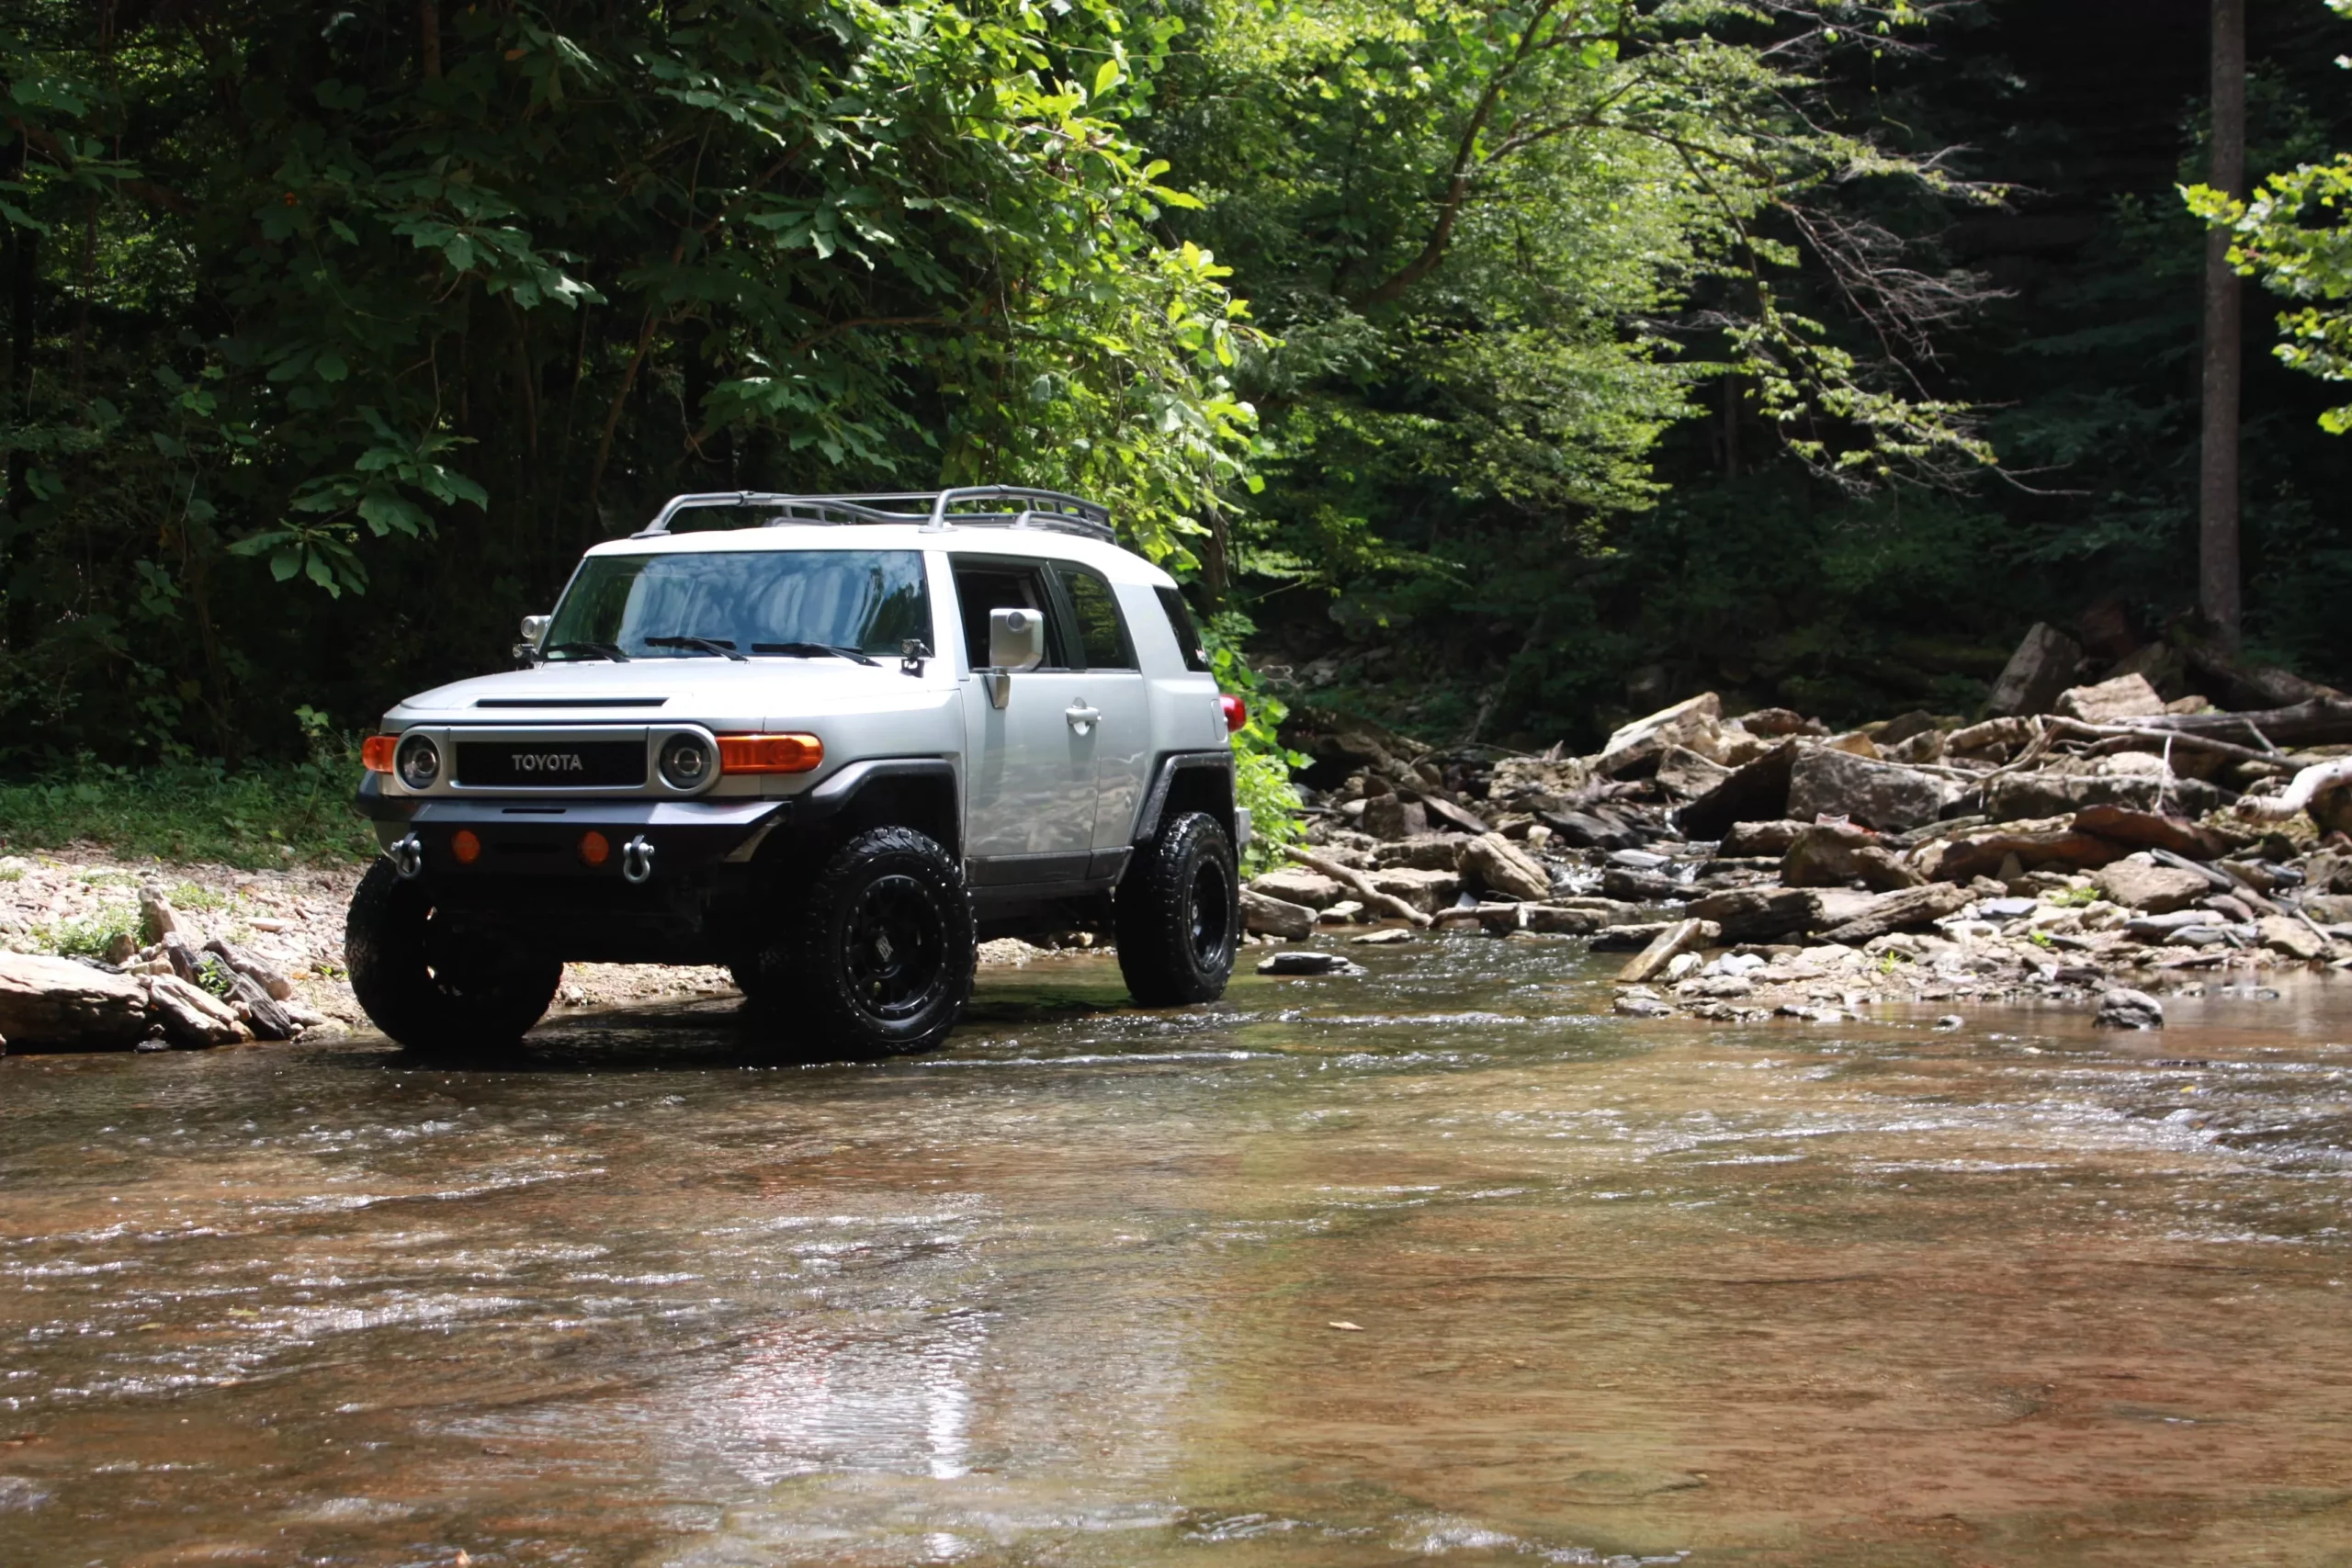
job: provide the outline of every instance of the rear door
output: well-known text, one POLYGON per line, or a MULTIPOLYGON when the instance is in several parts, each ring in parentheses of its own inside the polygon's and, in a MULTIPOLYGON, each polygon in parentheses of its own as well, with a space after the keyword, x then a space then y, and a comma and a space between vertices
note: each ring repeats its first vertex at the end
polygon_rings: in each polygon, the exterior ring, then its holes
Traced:
POLYGON ((1076 880, 1087 875, 1097 818, 1097 727, 1084 719, 1088 675, 1070 667, 1078 655, 1066 604, 1048 562, 956 554, 951 560, 967 668, 962 685, 967 724, 967 854, 972 861, 976 886, 1076 880), (1006 707, 992 705, 985 679, 974 673, 988 665, 989 611, 1021 606, 1042 612, 1047 625, 1046 657, 1042 668, 1012 675, 1006 707))
POLYGON ((1091 844, 1097 854, 1096 874, 1108 874, 1118 852, 1126 848, 1151 765, 1148 704, 1131 635, 1111 583, 1101 572, 1068 560, 1055 566, 1070 615, 1075 660, 1084 668, 1083 694, 1086 704, 1102 715, 1095 724, 1097 796, 1091 844))

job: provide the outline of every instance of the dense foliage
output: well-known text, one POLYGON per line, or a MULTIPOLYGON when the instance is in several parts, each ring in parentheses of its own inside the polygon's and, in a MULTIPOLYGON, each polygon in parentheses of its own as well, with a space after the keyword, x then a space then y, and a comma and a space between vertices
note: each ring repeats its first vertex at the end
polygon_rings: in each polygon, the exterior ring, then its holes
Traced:
POLYGON ((663 495, 684 490, 884 487, 1014 475, 1102 495, 1148 552, 1181 561, 1200 512, 1237 473, 1250 417, 1225 385, 1240 315, 1210 256, 1147 231, 1170 193, 1122 126, 1171 28, 1127 26, 1114 7, 867 3, 365 6, 330 13, 281 0, 104 6, 5 6, 12 178, 5 187, 15 311, 5 695, 12 751, 239 755, 252 737, 290 739, 298 700, 360 722, 404 688, 501 654, 518 609, 541 607, 583 545, 638 525, 663 495))
MULTIPOLYGON (((1701 689, 1856 719, 1917 705, 1968 713, 2030 621, 2128 620, 2144 637, 2178 624, 2194 596, 2201 230, 2176 192, 2203 174, 2204 5, 1987 0, 1917 30, 1828 36, 1781 9, 1761 62, 1784 74, 1771 94, 1710 110, 1714 126, 1786 115, 1868 142, 1824 183, 1805 175, 1831 159, 1799 136, 1783 164, 1756 171, 1757 230, 1792 267, 1734 268, 1690 230, 1697 262, 1642 275, 1608 247, 1668 209, 1670 187, 1612 205, 1592 175, 1490 206, 1496 258, 1414 286, 1436 328, 1374 311, 1348 318, 1355 356, 1248 384, 1280 454, 1269 466, 1268 587, 1257 613, 1317 702, 1370 710, 1439 739, 1589 743, 1628 713, 1701 689), (1770 374, 1739 363, 1767 305, 1812 318, 1883 388, 1974 405, 2003 472, 1946 460, 1919 486, 1853 490, 1821 479, 1805 426, 1781 419, 1770 374), (1490 284, 1501 265, 1538 264, 1571 283, 1566 299, 1624 299, 1637 280, 1661 286, 1585 342, 1628 359, 1628 321, 1648 336, 1660 430, 1583 388, 1543 396, 1562 456, 1516 437, 1514 358, 1497 352, 1525 307, 1490 284), (1561 466, 1623 452, 1629 485, 1549 508, 1494 481, 1502 444, 1561 466), (1458 373, 1447 353, 1468 340, 1483 356, 1458 373), (1612 297, 1575 270, 1589 254, 1612 297)), ((2333 501, 2352 487, 2352 455, 2320 431, 2314 385, 2266 361, 2267 322, 2252 311, 2245 434, 2250 628, 2256 653, 2339 681, 2352 674, 2338 607, 2352 586, 2352 522, 2333 501)), ((2310 0, 2262 0, 2254 12, 2253 167, 2325 164, 2352 136, 2338 69, 2352 33, 2310 0)), ((1261 319, 1288 344, 1309 343, 1247 247, 1262 197, 1241 204, 1216 243, 1261 319)), ((1381 125, 1349 144, 1369 152, 1332 188, 1359 193, 1395 150, 1381 125)), ((2297 230, 2317 260, 2333 243, 2307 212, 2297 230)), ((1334 217, 1334 245, 1378 229, 1334 217)), ((1637 156, 1610 147, 1609 177, 1628 177, 1637 156)), ((2338 319, 2311 292, 2307 328, 2338 319)))
MULTIPOLYGON (((2188 192, 2191 210, 2233 231, 2230 260, 2246 276, 2259 277, 2270 290, 2301 303, 2280 315, 2278 356, 2283 364, 2333 382, 2352 381, 2352 152, 2338 152, 2331 163, 2304 164, 2270 175, 2250 200, 2243 201, 2202 185, 2188 192)), ((2321 415, 2321 424, 2333 434, 2352 432, 2352 403, 2330 408, 2321 415)), ((2327 0, 2331 10, 2352 17, 2352 0, 2327 0)), ((2339 69, 2352 70, 2352 56, 2336 61, 2339 69)))
MULTIPOLYGON (((1306 694, 1456 740, 1585 740, 1618 713, 1702 686, 1840 715, 1911 702, 1963 711, 2026 622, 2112 596, 2152 629, 2188 600, 2194 498, 2199 222, 2175 193, 2199 175, 2199 0, 414 0, 322 10, 280 0, 0 0, 0 215, 6 229, 0 763, 22 769, 303 754, 298 708, 356 728, 399 693, 500 660, 519 610, 543 609, 580 551, 684 490, 882 488, 1008 477, 1102 495, 1139 547, 1196 581, 1227 681, 1265 701, 1238 649, 1301 668, 1306 694)), ((2255 16, 2254 166, 2277 175, 2238 220, 2243 265, 2289 294, 2291 364, 2343 373, 2342 190, 2352 131, 2333 63, 2352 31, 2307 0, 2259 0, 2255 16)), ((2267 360, 2246 391, 2250 628, 2259 649, 2345 674, 2337 607, 2352 584, 2346 448, 2320 429, 2322 383, 2267 360)), ((1281 744, 1265 720, 1249 732, 1255 788, 1279 807, 1281 744)))

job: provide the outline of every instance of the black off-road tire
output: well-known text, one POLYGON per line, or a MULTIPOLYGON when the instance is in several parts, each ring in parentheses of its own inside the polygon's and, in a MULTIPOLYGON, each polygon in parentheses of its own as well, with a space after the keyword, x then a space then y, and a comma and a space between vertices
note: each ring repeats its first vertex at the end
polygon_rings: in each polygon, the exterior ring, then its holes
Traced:
POLYGON ((1134 999, 1146 1006, 1180 1006, 1216 1000, 1223 995, 1232 971, 1240 928, 1237 856, 1227 830, 1208 814, 1189 812, 1166 824, 1155 839, 1138 848, 1115 896, 1116 956, 1134 999))
POLYGON ((946 1039, 969 998, 976 960, 975 923, 960 865, 934 840, 910 828, 885 827, 860 833, 835 851, 790 900, 774 941, 736 971, 756 1029, 801 1056, 818 1053, 864 1058, 930 1050, 946 1039))
POLYGON ((488 945, 471 934, 436 956, 432 897, 425 885, 400 877, 390 862, 379 859, 364 876, 351 901, 346 919, 345 957, 354 993, 371 1021, 389 1037, 417 1052, 446 1055, 493 1050, 513 1044, 546 1012, 561 981, 562 963, 552 957, 488 945))

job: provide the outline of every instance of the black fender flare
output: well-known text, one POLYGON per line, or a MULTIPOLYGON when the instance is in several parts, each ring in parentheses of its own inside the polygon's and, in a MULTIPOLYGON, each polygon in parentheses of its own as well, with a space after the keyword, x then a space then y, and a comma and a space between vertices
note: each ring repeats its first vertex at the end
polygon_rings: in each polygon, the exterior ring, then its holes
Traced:
MULTIPOLYGON (((1156 765, 1153 780, 1141 803, 1130 839, 1131 845, 1141 845, 1157 835, 1166 806, 1179 773, 1194 770, 1216 770, 1227 776, 1228 800, 1233 795, 1232 784, 1236 769, 1230 749, 1212 750, 1173 752, 1162 756, 1156 765)), ((1237 830, 1229 813, 1224 825, 1229 834, 1237 830)))

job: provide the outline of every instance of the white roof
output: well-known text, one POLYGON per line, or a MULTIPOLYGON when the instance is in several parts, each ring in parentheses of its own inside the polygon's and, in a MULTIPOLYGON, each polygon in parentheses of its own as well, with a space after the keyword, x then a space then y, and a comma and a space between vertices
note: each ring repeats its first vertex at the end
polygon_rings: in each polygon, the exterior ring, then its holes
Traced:
POLYGON ((755 526, 616 539, 590 547, 589 557, 796 550, 910 550, 1068 560, 1094 568, 1109 579, 1154 588, 1175 585, 1171 576, 1126 548, 1082 536, 1044 529, 1002 526, 957 526, 952 524, 936 529, 919 525, 873 524, 755 526))

